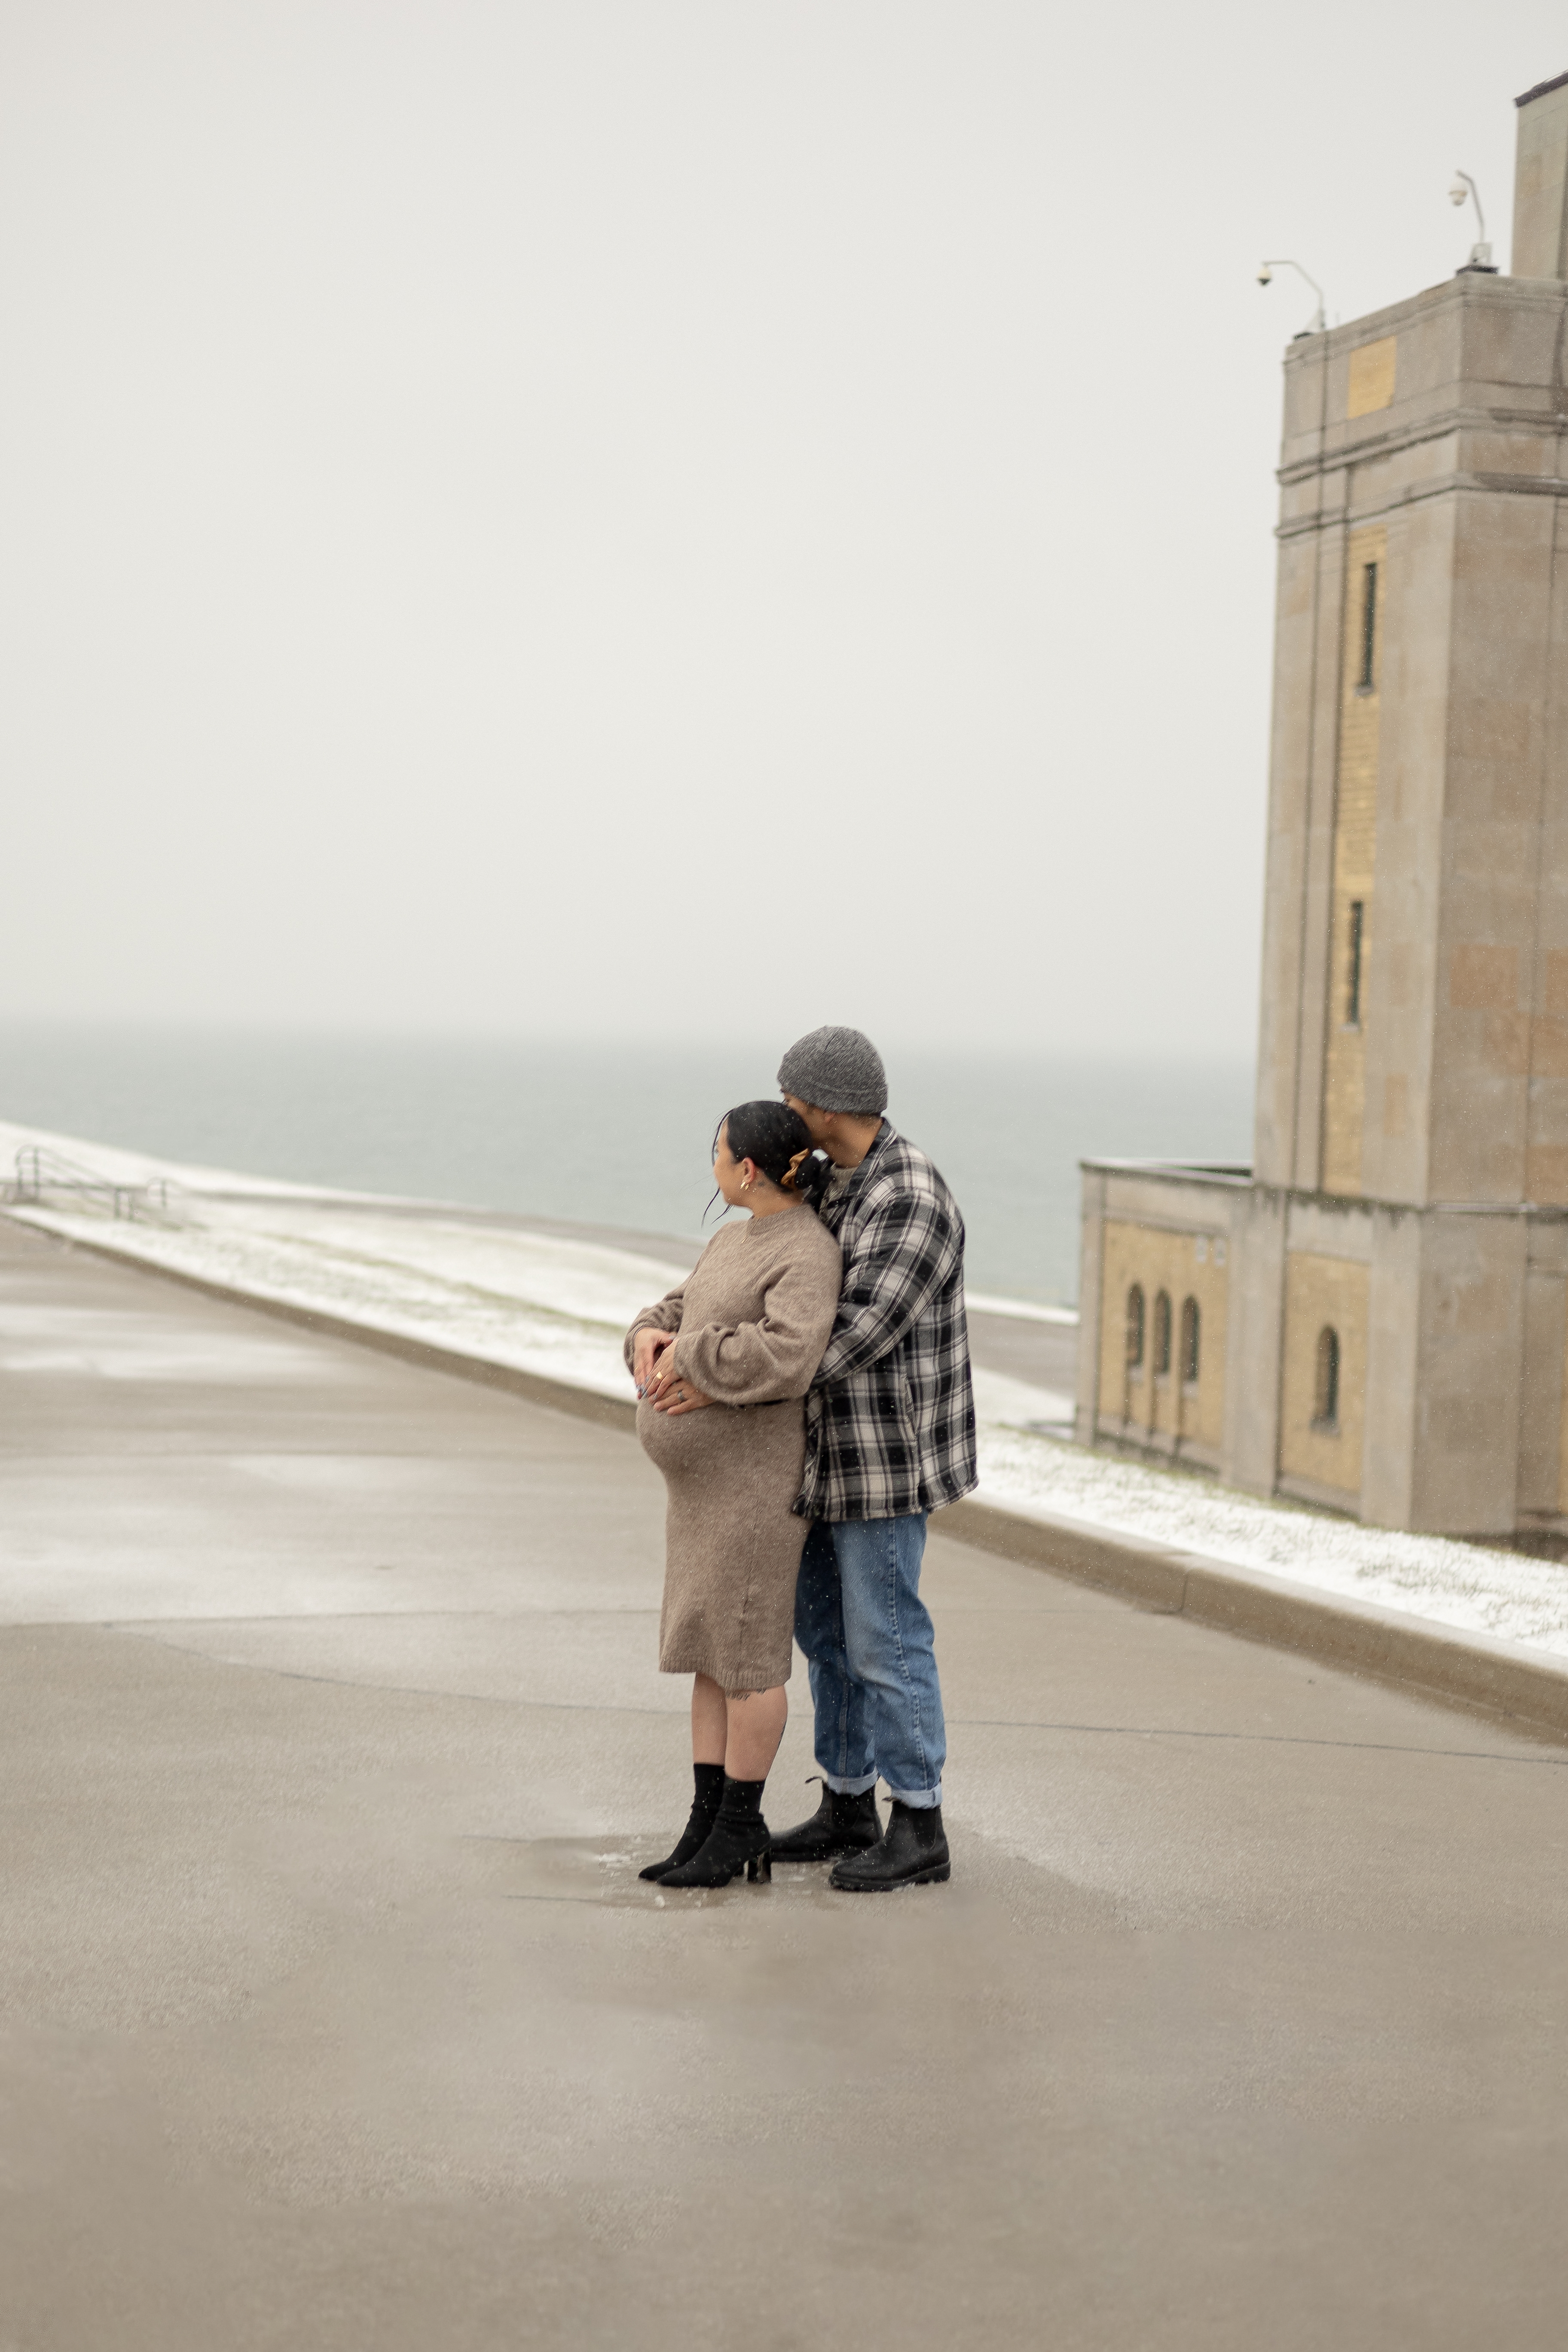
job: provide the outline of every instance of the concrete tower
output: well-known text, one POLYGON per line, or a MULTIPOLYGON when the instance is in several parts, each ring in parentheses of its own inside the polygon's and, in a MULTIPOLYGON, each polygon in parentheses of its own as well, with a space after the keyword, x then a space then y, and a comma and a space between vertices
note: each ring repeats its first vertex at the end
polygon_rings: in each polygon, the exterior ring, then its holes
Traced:
POLYGON ((1079 1433, 1202 1463, 1243 1486, 1332 1504, 1379 1524, 1480 1534, 1568 1525, 1564 1358, 1568 1343, 1568 74, 1520 100, 1512 276, 1468 267, 1448 282, 1340 330, 1298 339, 1286 358, 1268 852, 1255 1164, 1250 1171, 1086 1162, 1079 1433))

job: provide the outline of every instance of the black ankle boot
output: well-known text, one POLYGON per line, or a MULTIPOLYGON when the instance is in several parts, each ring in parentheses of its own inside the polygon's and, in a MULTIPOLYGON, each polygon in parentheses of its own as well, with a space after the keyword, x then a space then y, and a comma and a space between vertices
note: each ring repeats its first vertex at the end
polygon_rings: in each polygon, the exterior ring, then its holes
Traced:
POLYGON ((637 1875, 644 1881, 660 1882, 668 1872, 685 1864, 700 1852, 713 1827, 721 1801, 725 1775, 721 1765, 694 1764, 695 1796, 688 1823, 675 1849, 665 1860, 641 1870, 637 1875))
POLYGON ((873 1788, 858 1795, 840 1794, 823 1782, 822 1801, 814 1816, 773 1841, 773 1855, 776 1861, 796 1863, 817 1862, 870 1848, 879 1841, 883 1831, 873 1788))
POLYGON ((738 1782, 725 1776, 721 1805, 710 1832, 700 1852, 680 1866, 668 1871, 659 1884, 675 1888, 724 1886, 744 1867, 749 1881, 771 1879, 770 1836, 760 1809, 764 1782, 738 1782))
POLYGON ((877 1846, 840 1861, 830 1874, 828 1885, 840 1891, 879 1891, 902 1885, 946 1882, 951 1876, 950 1852, 943 1829, 941 1807, 911 1808, 894 1799, 886 1832, 877 1846))

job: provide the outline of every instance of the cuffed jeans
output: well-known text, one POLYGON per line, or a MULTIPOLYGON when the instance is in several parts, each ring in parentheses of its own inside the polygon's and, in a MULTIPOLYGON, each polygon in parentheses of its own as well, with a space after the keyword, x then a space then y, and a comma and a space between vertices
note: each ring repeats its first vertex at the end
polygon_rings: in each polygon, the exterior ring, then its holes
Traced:
POLYGON ((894 1798, 915 1809, 941 1804, 945 1732, 931 1616, 918 1594, 927 1517, 921 1513, 876 1520, 811 1523, 804 1550, 796 1595, 795 1638, 808 1661, 815 1713, 816 1761, 827 1787, 842 1794, 861 1794, 882 1778, 894 1798))

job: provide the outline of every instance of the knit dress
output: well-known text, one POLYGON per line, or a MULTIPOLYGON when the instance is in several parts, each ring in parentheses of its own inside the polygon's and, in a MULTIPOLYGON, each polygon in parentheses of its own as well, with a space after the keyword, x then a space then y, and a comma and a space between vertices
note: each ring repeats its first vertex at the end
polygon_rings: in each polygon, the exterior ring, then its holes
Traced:
POLYGON ((679 1381, 716 1400, 709 1407, 677 1416, 657 1412, 646 1400, 638 1406, 637 1437, 668 1485, 667 1558, 660 1633, 660 1671, 675 1674, 703 1673, 731 1694, 777 1687, 789 1677, 795 1584, 807 1526, 791 1511, 801 1484, 804 1457, 804 1398, 826 1345, 838 1301, 841 1260, 838 1246, 808 1204, 719 1230, 685 1283, 637 1318, 625 1342, 629 1369, 637 1335, 647 1328, 679 1333, 659 1363, 672 1363, 679 1381))

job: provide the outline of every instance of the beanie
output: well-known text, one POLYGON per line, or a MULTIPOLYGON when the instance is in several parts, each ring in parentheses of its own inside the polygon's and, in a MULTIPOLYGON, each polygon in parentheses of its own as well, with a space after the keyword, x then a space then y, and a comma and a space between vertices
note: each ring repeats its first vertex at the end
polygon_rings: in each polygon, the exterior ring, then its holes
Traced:
POLYGON ((883 1064, 876 1048, 861 1032, 847 1026, 826 1025, 795 1041, 784 1053, 778 1072, 778 1084, 785 1093, 825 1111, 868 1117, 879 1115, 886 1109, 889 1090, 883 1064))

